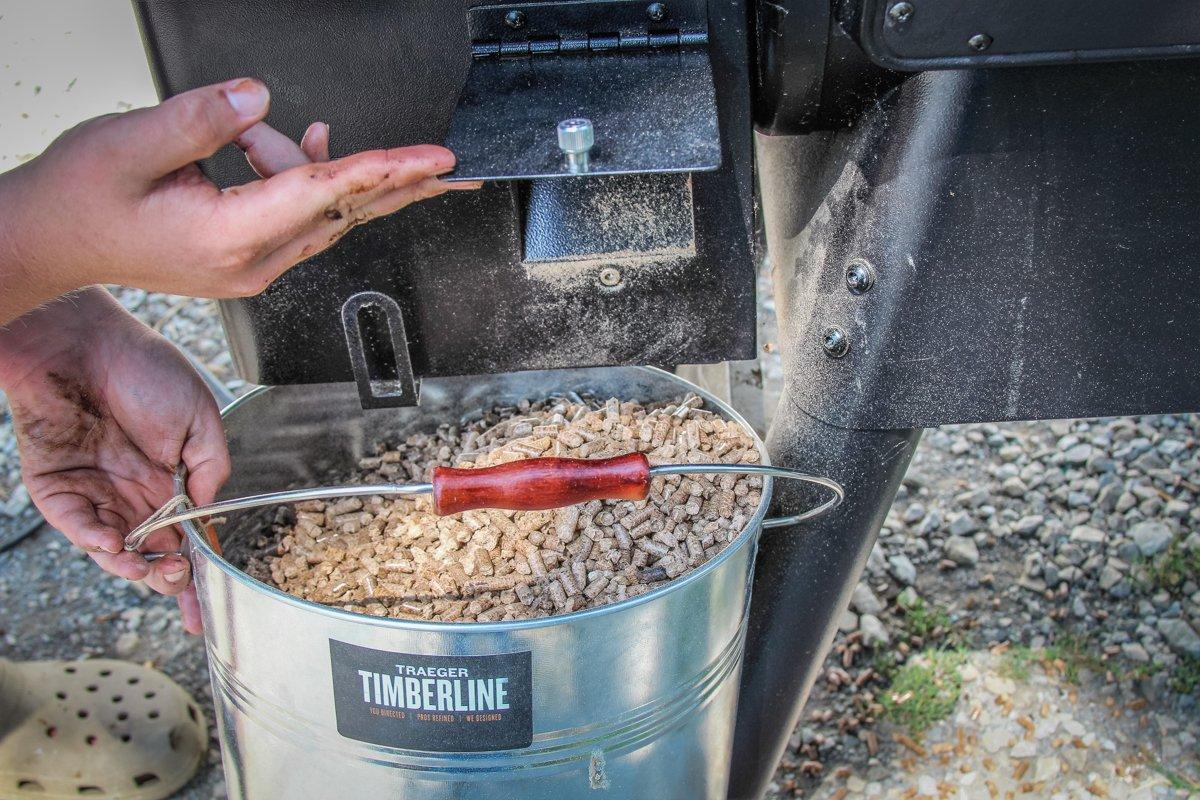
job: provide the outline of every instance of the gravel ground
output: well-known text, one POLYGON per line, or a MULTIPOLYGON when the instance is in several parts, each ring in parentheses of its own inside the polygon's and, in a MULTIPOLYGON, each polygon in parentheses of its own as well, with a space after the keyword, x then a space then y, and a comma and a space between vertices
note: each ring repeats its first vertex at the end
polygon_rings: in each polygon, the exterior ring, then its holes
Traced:
MULTIPOLYGON (((1061 662, 1068 679, 1060 676, 1085 706, 1136 703, 1147 730, 1162 732, 1113 740, 1110 763, 1164 766, 1196 792, 1200 642, 1195 627, 1200 618, 1200 537, 1197 533, 1197 417, 1161 416, 1132 419, 954 426, 926 434, 889 516, 798 730, 776 778, 774 796, 830 795, 830 786, 855 796, 862 787, 848 775, 879 783, 883 793, 910 787, 928 764, 893 739, 897 731, 920 743, 922 697, 908 697, 907 662, 930 651, 954 653, 1006 648, 1022 663, 1061 662)), ((1080 775, 1066 774, 1039 787, 1036 796, 1082 796, 1070 786, 1080 775)), ((1018 693, 1012 717, 1041 718, 1031 695, 1018 693)), ((953 783, 953 793, 936 792, 930 796, 992 797, 984 782, 965 788, 953 783)), ((1111 782, 1109 797, 1130 796, 1133 790, 1127 782, 1111 782)), ((985 725, 1008 726, 1008 722, 991 713, 978 722, 985 725)), ((1171 793, 1166 779, 1154 773, 1147 780, 1162 784, 1155 792, 1171 793)), ((952 713, 960 715, 969 698, 964 696, 952 713)), ((953 766, 970 773, 967 761, 953 766)))
MULTIPOLYGON (((1200 594, 1200 525, 1200 420, 1188 415, 1113 420, 956 426, 929 432, 922 441, 816 689, 772 786, 772 797, 925 797, 1084 796, 1131 797, 1186 796, 1197 767, 1200 594), (944 675, 934 666, 953 658, 944 675), (1029 740, 1023 722, 1035 726, 1029 740)), ((154 663, 192 691, 213 719, 201 641, 182 634, 171 602, 100 572, 52 531, 44 529, 0 557, 0 601, 5 655, 19 659, 115 656, 154 663)), ((119 289, 125 307, 184 347, 237 389, 213 303, 119 289)), ((215 740, 206 767, 179 796, 190 799, 224 796, 215 740)), ((11 468, 6 417, 0 421, 0 463, 11 468)), ((764 371, 768 381, 779 373, 769 358, 764 371)))

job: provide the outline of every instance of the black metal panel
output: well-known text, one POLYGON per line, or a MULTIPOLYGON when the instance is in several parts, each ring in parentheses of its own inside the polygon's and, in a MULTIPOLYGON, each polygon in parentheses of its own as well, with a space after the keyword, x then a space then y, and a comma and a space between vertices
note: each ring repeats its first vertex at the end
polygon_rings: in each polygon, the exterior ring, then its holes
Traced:
POLYGON ((882 66, 902 70, 921 70, 989 66, 1024 66, 1053 63, 1168 58, 1200 54, 1200 9, 1193 0, 1159 0, 1131 3, 1125 0, 862 0, 860 39, 865 50, 882 66))
MULTIPOLYGON (((361 291, 376 290, 396 299, 402 307, 415 375, 445 375, 589 365, 702 362, 752 356, 755 336, 754 265, 750 250, 752 205, 746 14, 742 0, 714 0, 708 5, 713 31, 709 45, 718 99, 722 168, 692 176, 695 256, 628 267, 617 290, 597 283, 598 265, 581 280, 551 280, 526 268, 522 258, 523 201, 513 183, 490 184, 478 192, 454 192, 357 228, 333 248, 290 271, 258 297, 221 303, 234 354, 247 380, 269 384, 350 381, 353 375, 339 315, 344 300, 361 291)), ((271 124, 297 139, 314 118, 330 122, 335 156, 364 149, 443 140, 472 59, 465 6, 455 0, 295 3, 285 0, 212 0, 201 4, 139 1, 136 5, 160 89, 165 95, 241 75, 258 75, 272 88, 271 124)), ((202 166, 220 186, 253 178, 240 152, 228 147, 202 166)))
POLYGON ((525 217, 523 245, 525 266, 533 268, 542 263, 549 270, 561 270, 570 262, 602 261, 619 268, 625 262, 644 263, 648 260, 666 261, 695 256, 695 230, 690 176, 681 174, 656 174, 583 178, 569 181, 533 181, 523 184, 525 217))
POLYGON ((901 81, 905 74, 883 69, 872 62, 832 14, 830 0, 756 0, 756 84, 754 116, 757 131, 772 135, 789 135, 846 127, 884 92, 901 81))
POLYGON ((927 73, 911 78, 848 131, 804 137, 760 139, 759 157, 774 268, 803 276, 778 304, 794 326, 786 332, 787 380, 798 403, 821 420, 850 429, 921 428, 951 422, 1113 415, 1195 410, 1200 403, 1200 234, 1200 102, 1200 62, 1165 62, 927 73), (856 258, 870 263, 877 276, 873 290, 857 296, 846 289, 846 268, 856 258), (825 354, 821 341, 830 327, 849 334, 850 354, 837 360, 825 354))
MULTIPOLYGON (((849 431, 832 427, 803 413, 785 392, 777 411, 767 441, 772 462, 832 477, 844 485, 848 499, 832 513, 810 524, 764 531, 756 561, 751 610, 741 680, 729 796, 737 800, 761 799, 781 758, 835 634, 840 614, 844 611, 918 441, 919 431, 849 431)), ((780 481, 774 510, 791 514, 813 503, 805 489, 780 481)))
POLYGON ((589 118, 595 129, 595 147, 590 151, 587 172, 594 175, 661 172, 690 172, 717 169, 721 156, 712 70, 705 45, 669 49, 477 59, 472 66, 444 144, 458 156, 453 180, 565 177, 572 174, 557 143, 556 125, 570 118, 589 118))

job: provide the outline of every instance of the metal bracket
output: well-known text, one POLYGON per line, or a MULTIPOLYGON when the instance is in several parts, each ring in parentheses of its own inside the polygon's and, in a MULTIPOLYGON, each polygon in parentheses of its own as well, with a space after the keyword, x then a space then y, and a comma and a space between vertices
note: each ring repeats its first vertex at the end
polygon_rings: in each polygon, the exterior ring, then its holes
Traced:
POLYGON ((353 295, 342 305, 342 321, 353 371, 362 407, 366 409, 414 406, 419 402, 420 384, 414 377, 402 312, 395 300, 379 292, 365 291, 353 295), (364 310, 378 315, 370 328, 364 331, 364 310))
POLYGON ((707 11, 705 0, 682 0, 648 4, 642 0, 578 0, 481 6, 467 11, 474 58, 444 143, 457 154, 456 170, 446 180, 482 180, 527 179, 579 175, 706 171, 718 168, 721 158, 712 67, 709 59, 707 11), (587 154, 585 171, 565 158, 556 136, 558 123, 572 119, 590 120, 595 142, 587 154))

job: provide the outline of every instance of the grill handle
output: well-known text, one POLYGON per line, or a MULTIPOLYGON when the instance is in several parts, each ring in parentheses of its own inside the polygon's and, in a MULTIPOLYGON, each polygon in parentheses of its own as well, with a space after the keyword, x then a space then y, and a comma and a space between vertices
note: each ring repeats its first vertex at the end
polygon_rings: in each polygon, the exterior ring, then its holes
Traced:
POLYGON ((522 511, 554 509, 600 499, 639 501, 647 498, 651 474, 648 458, 639 452, 612 458, 592 460, 547 457, 516 461, 479 469, 434 468, 432 480, 434 508, 437 514, 444 515, 482 508, 497 508, 522 511))

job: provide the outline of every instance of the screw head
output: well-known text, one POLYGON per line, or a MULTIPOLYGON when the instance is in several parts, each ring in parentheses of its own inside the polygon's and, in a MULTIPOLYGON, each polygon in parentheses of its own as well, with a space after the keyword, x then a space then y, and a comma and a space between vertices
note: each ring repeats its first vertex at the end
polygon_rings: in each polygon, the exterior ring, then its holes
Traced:
POLYGON ((667 8, 662 2, 652 2, 647 8, 647 15, 650 20, 657 22, 663 21, 667 16, 667 8))
POLYGON ((891 20, 896 23, 906 23, 911 19, 915 12, 915 7, 909 2, 898 2, 891 6, 888 11, 888 15, 891 20))
POLYGON ((822 345, 825 352, 831 358, 841 358, 848 354, 850 347, 850 342, 848 334, 842 329, 838 327, 831 327, 826 329, 822 335, 822 345))
POLYGON ((862 261, 854 261, 846 268, 846 286, 852 294, 859 295, 866 293, 873 287, 875 280, 874 271, 870 265, 862 261))
POLYGON ((557 126, 557 139, 560 150, 566 154, 581 154, 590 151, 594 145, 594 130, 592 122, 585 118, 574 118, 560 121, 557 126))
POLYGON ((622 275, 619 269, 612 267, 605 267, 600 270, 599 275, 599 280, 601 284, 607 287, 614 287, 618 285, 622 282, 622 275))
POLYGON ((525 23, 526 18, 524 12, 518 9, 514 9, 507 12, 504 18, 505 25, 511 29, 520 29, 525 23))
POLYGON ((989 35, 981 33, 973 36, 968 40, 968 46, 972 49, 978 52, 985 51, 992 44, 993 40, 989 35))

